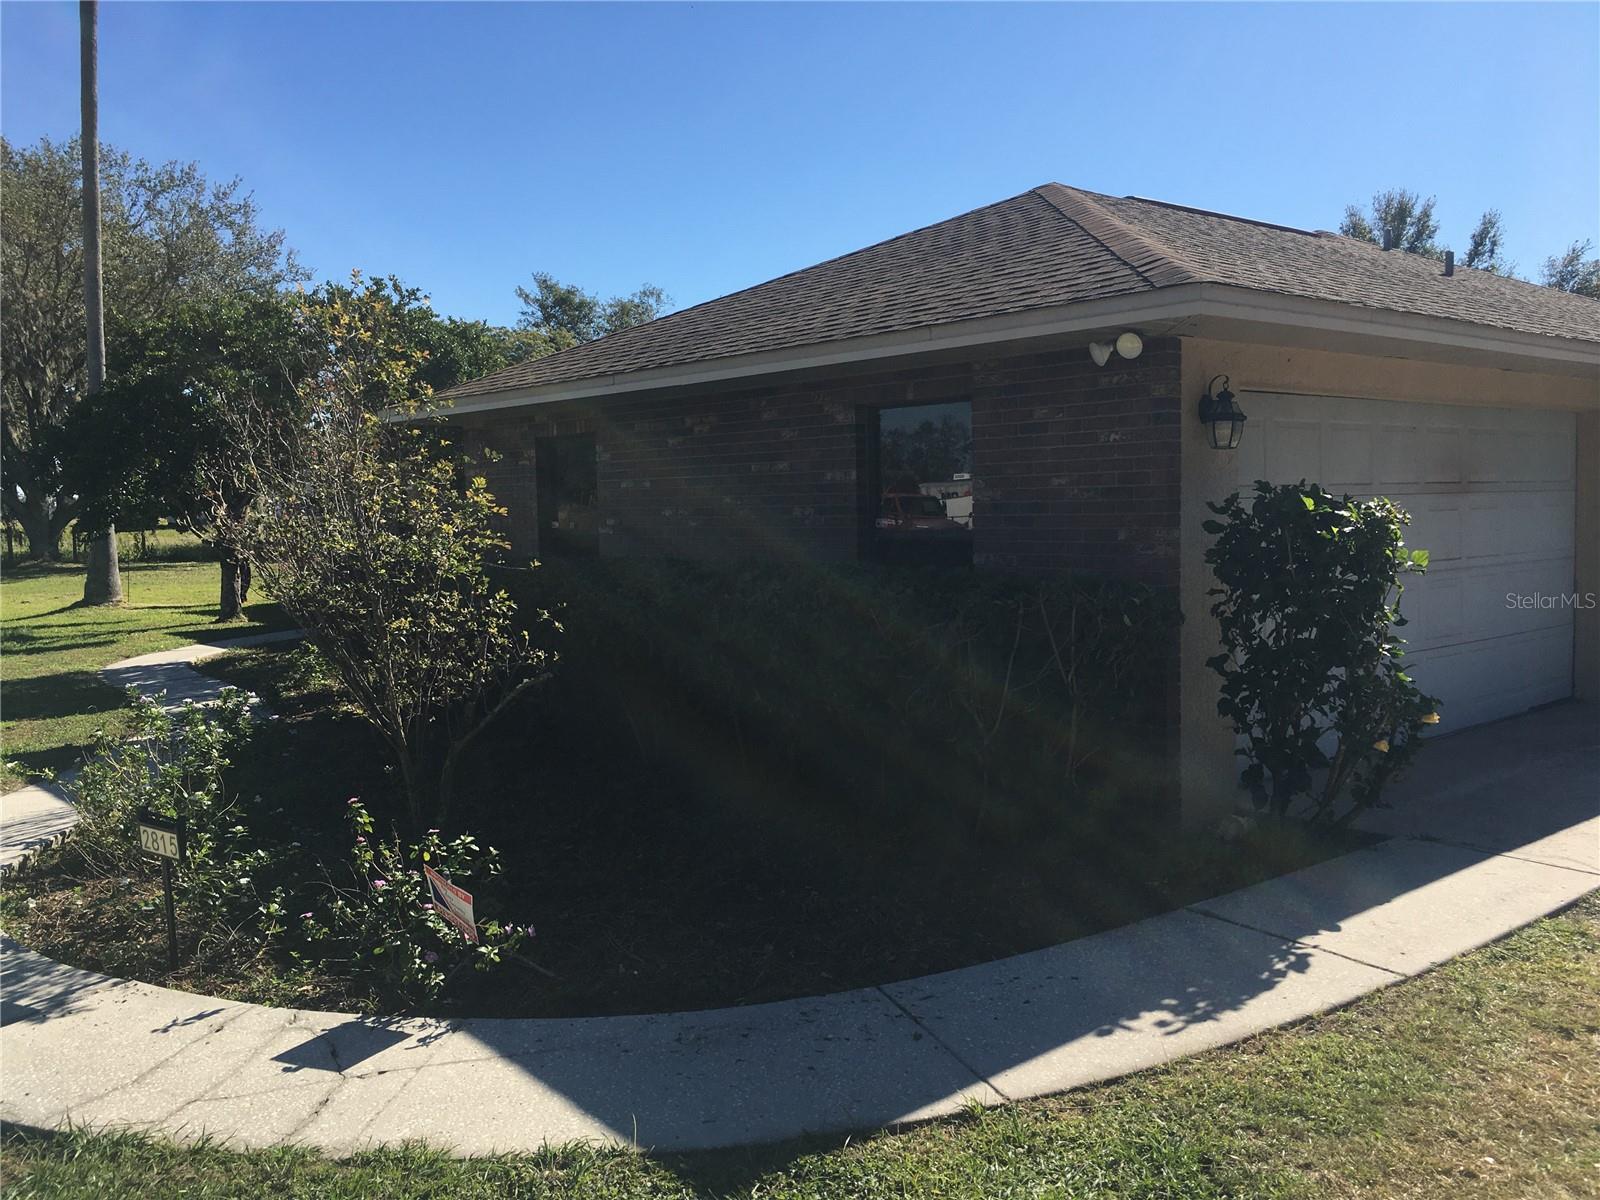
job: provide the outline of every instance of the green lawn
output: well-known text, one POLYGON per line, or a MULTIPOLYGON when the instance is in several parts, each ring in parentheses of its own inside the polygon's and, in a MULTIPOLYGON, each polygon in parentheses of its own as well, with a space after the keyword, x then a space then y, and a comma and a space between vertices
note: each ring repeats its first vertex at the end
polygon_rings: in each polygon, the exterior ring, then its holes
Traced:
POLYGON ((864 1139, 658 1159, 580 1148, 553 1149, 539 1155, 461 1160, 416 1148, 388 1149, 336 1162, 298 1148, 239 1154, 213 1147, 185 1148, 133 1136, 7 1134, 0 1162, 7 1197, 384 1198, 586 1197, 607 1198, 1075 1197, 1189 1200, 1312 1197, 1562 1198, 1600 1195, 1600 901, 1590 898, 1499 943, 1324 1017, 1103 1087, 864 1139))
POLYGON ((0 581, 0 737, 5 761, 0 791, 18 786, 28 775, 69 765, 97 728, 119 720, 122 694, 96 678, 97 669, 122 658, 201 640, 238 635, 286 623, 273 604, 250 604, 245 620, 223 626, 215 623, 220 571, 215 563, 141 562, 123 566, 124 606, 103 608, 81 607, 83 566, 31 564, 7 569, 0 581))

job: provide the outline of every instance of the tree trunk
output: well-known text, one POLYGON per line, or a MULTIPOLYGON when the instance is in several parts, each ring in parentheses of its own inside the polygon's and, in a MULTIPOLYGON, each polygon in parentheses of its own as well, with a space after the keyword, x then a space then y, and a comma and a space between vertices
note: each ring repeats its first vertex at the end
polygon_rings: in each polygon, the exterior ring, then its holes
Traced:
POLYGON ((14 517, 20 525, 28 541, 28 556, 55 562, 61 558, 61 538, 66 522, 57 522, 53 513, 27 505, 19 503, 14 510, 14 517))
POLYGON ((218 623, 236 619, 242 615, 245 585, 244 578, 245 572, 238 560, 224 552, 221 562, 221 580, 218 623))
POLYGON ((109 530, 106 534, 94 536, 89 540, 83 603, 91 605, 114 605, 123 603, 123 595, 115 530, 109 530))
POLYGON ((252 578, 251 566, 248 559, 241 559, 239 563, 239 591, 241 607, 248 602, 252 578))
MULTIPOLYGON (((87 393, 94 394, 104 386, 105 362, 98 144, 97 37, 98 6, 96 0, 80 0, 81 93, 83 189, 84 279, 87 332, 87 393)), ((102 533, 97 533, 90 543, 83 601, 94 605, 117 604, 123 600, 114 528, 109 527, 102 533)))
POLYGON ((413 831, 420 831, 424 826, 424 813, 429 806, 430 797, 425 778, 426 773, 409 747, 392 741, 396 762, 401 778, 413 831))

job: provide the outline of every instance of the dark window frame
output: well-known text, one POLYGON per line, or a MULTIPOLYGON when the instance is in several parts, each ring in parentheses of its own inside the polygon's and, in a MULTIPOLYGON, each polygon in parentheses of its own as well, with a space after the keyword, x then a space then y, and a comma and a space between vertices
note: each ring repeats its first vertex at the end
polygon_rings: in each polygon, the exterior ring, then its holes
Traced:
POLYGON ((598 442, 594 432, 535 436, 535 503, 538 537, 538 554, 542 557, 590 557, 599 553, 600 510, 598 476, 598 442), (573 462, 581 463, 586 456, 588 460, 589 479, 579 481, 579 490, 587 490, 588 500, 577 502, 592 510, 592 528, 585 530, 562 529, 560 523, 562 506, 573 501, 560 494, 571 481, 566 477, 573 462), (571 453, 572 448, 586 443, 589 455, 571 453))
MULTIPOLYGON (((882 414, 890 411, 921 408, 942 408, 961 403, 967 407, 969 438, 972 424, 972 399, 970 394, 958 394, 924 401, 880 404, 860 407, 857 411, 858 555, 863 562, 901 562, 965 568, 973 564, 973 530, 970 523, 963 533, 940 538, 939 546, 921 550, 906 540, 887 535, 877 527, 877 519, 882 511, 885 493, 882 475, 882 414)), ((976 476, 975 446, 968 473, 976 476)))

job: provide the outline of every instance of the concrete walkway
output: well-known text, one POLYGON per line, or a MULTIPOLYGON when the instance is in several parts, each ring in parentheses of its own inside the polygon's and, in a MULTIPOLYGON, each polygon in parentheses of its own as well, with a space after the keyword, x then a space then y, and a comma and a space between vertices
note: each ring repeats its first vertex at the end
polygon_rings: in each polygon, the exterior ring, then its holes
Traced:
MULTIPOLYGON (((205 703, 216 699, 226 685, 190 669, 191 664, 237 649, 291 640, 302 636, 298 631, 278 631, 206 643, 197 643, 117 661, 100 670, 99 676, 114 687, 137 686, 143 694, 167 693, 166 708, 175 709, 188 702, 205 703)), ((0 871, 13 869, 34 850, 58 840, 78 819, 69 799, 74 772, 64 772, 57 784, 31 784, 0 796, 0 871)))
POLYGON ((576 1139, 676 1150, 768 1142, 810 1133, 870 1130, 953 1112, 972 1100, 987 1104, 1060 1091, 1138 1070, 1332 1008, 1503 935, 1600 887, 1600 720, 1594 707, 1568 705, 1442 739, 1408 787, 1407 805, 1368 820, 1390 841, 1239 892, 1047 950, 882 987, 758 1006, 665 1015, 537 1020, 380 1020, 231 1003, 78 971, 5 943, 2 1119, 33 1127, 124 1125, 251 1146, 294 1141, 342 1154, 376 1143, 418 1138, 461 1153, 532 1149, 576 1139))

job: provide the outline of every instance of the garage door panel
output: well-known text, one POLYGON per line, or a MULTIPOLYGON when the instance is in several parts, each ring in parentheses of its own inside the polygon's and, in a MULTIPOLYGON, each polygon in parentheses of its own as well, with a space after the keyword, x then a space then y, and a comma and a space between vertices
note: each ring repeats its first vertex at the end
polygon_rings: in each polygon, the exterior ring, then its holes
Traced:
POLYGON ((1389 422, 1378 428, 1378 449, 1375 483, 1382 481, 1394 484, 1414 484, 1423 482, 1427 473, 1422 469, 1426 455, 1424 434, 1418 426, 1389 422))
POLYGON ((1463 518, 1461 497, 1457 495, 1424 494, 1415 496, 1395 496, 1391 497, 1411 514, 1412 522, 1404 535, 1408 548, 1427 550, 1434 565, 1461 559, 1463 551, 1462 530, 1463 518))
POLYGON ((1285 420, 1275 423, 1265 444, 1265 463, 1266 477, 1277 480, 1319 479, 1323 473, 1321 457, 1321 430, 1318 424, 1309 422, 1285 420))
POLYGON ((1574 449, 1575 434, 1561 431, 1549 431, 1539 435, 1538 446, 1536 481, 1542 482, 1571 484, 1575 479, 1576 464, 1574 449))
POLYGON ((1409 581, 1401 598, 1401 611, 1407 622, 1398 631, 1412 649, 1441 644, 1450 644, 1466 640, 1469 626, 1464 595, 1465 583, 1459 574, 1431 574, 1409 581))
POLYGON ((1572 629, 1570 612, 1559 607, 1519 606, 1507 597, 1535 595, 1558 596, 1570 591, 1570 559, 1550 559, 1509 564, 1489 563, 1435 571, 1408 580, 1400 604, 1408 623, 1399 632, 1413 648, 1479 641, 1551 628, 1572 629))
POLYGON ((1252 393, 1241 403, 1251 417, 1237 465, 1242 487, 1261 477, 1281 483, 1308 479, 1336 492, 1388 496, 1412 515, 1406 544, 1430 551, 1430 570, 1408 581, 1402 604, 1408 623, 1398 631, 1409 645, 1408 661, 1421 687, 1444 700, 1442 731, 1478 723, 1571 695, 1573 622, 1570 608, 1517 606, 1515 596, 1567 594, 1573 588, 1575 516, 1574 492, 1575 422, 1572 414, 1252 393))
POLYGON ((1570 696, 1571 641, 1566 629, 1556 627, 1477 644, 1459 644, 1432 650, 1411 650, 1404 659, 1406 668, 1426 692, 1442 698, 1441 721, 1435 732, 1444 733, 1491 720, 1570 696))
POLYGON ((1374 452, 1374 435, 1370 427, 1340 422, 1329 422, 1326 428, 1323 450, 1323 478, 1334 482, 1322 484, 1329 489, 1354 491, 1370 486, 1375 477, 1373 470, 1374 452))

